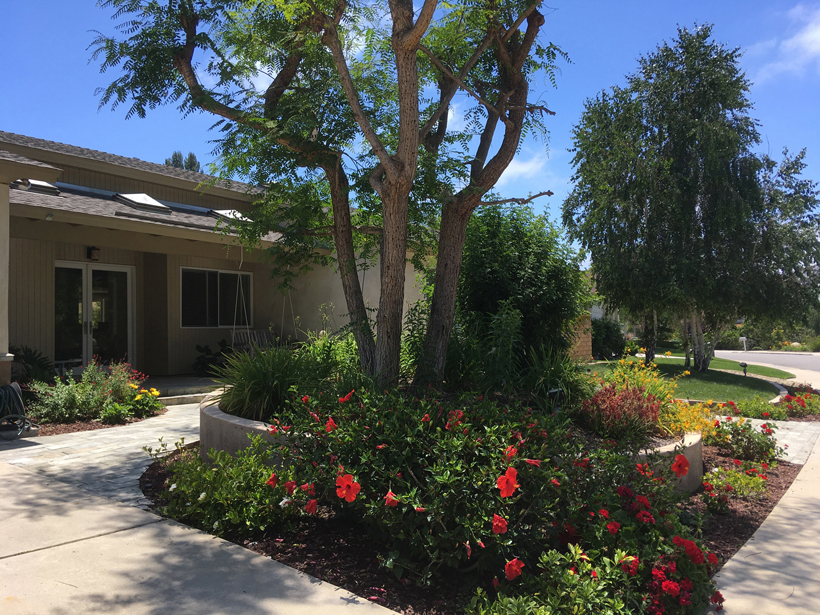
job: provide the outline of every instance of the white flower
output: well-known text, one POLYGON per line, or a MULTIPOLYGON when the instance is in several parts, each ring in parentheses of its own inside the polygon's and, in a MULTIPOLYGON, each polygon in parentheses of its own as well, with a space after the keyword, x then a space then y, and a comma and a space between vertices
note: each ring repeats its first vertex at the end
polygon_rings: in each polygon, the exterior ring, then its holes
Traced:
POLYGON ((284 498, 280 503, 280 507, 284 508, 286 506, 291 503, 291 499, 289 498, 284 498))
POLYGON ((213 529, 216 530, 218 526, 218 521, 216 521, 213 525, 213 529))
POLYGON ((206 492, 202 492, 199 497, 198 500, 200 501, 204 500, 206 496, 206 492))
POLYGON ((172 484, 168 491, 171 492, 175 490, 177 486, 177 485, 176 483, 172 484))
POLYGON ((720 468, 716 467, 712 469, 713 474, 714 473, 718 473, 720 472, 720 468))

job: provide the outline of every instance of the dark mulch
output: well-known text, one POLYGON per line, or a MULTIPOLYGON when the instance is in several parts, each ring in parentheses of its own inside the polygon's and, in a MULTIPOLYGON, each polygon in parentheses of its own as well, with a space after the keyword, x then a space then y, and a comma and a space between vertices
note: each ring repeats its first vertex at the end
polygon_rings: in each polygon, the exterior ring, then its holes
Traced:
MULTIPOLYGON (((770 468, 767 472, 767 492, 762 498, 745 500, 730 499, 730 515, 712 515, 707 518, 703 528, 705 545, 718 555, 720 561, 717 570, 745 544, 767 517, 798 475, 802 466, 780 461, 775 468, 770 468)), ((703 456, 705 477, 714 467, 734 468, 733 457, 721 452, 717 447, 703 446, 703 456)), ((705 512, 705 504, 701 501, 699 492, 692 496, 689 502, 690 507, 699 512, 705 512)))
MULTIPOLYGON (((791 417, 786 420, 792 422, 820 422, 820 414, 815 415, 810 415, 803 417, 791 417)), ((778 421, 773 421, 776 422, 778 421)))
MULTIPOLYGON (((110 428, 123 426, 114 424, 105 424, 98 421, 79 421, 81 422, 68 423, 64 424, 52 423, 40 424, 39 429, 38 436, 48 436, 110 428)), ((137 423, 154 417, 138 418, 129 419, 125 424, 137 423)), ((159 416, 168 412, 167 408, 162 408, 155 416, 159 416)))

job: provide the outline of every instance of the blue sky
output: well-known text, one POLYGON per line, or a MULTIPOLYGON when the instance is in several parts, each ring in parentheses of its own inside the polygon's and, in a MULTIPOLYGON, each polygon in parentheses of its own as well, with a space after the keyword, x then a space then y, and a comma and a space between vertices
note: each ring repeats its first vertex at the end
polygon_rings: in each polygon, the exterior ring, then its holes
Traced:
MULTIPOLYGON (((673 39, 678 25, 692 27, 696 23, 713 23, 716 40, 745 51, 741 64, 752 84, 750 96, 763 141, 759 149, 777 158, 785 145, 794 152, 807 147, 807 176, 820 179, 820 123, 817 102, 820 98, 820 2, 738 0, 678 2, 639 0, 580 2, 552 0, 542 32, 545 39, 560 45, 570 56, 572 64, 562 64, 556 89, 540 81, 535 84, 544 101, 557 115, 546 120, 550 133, 549 157, 542 143, 527 141, 499 184, 498 191, 509 198, 550 189, 556 196, 540 199, 535 206, 546 209, 554 220, 560 217, 560 204, 571 189, 570 136, 572 125, 578 121, 586 99, 611 86, 625 84, 625 75, 636 70, 638 56, 651 52, 663 40, 673 39)), ((0 65, 5 75, 0 90, 0 129, 161 163, 176 149, 194 152, 202 162, 210 161, 213 117, 197 113, 184 119, 173 105, 150 111, 146 119, 125 119, 125 109, 100 109, 93 91, 114 77, 100 73, 97 64, 89 62, 93 29, 112 34, 111 11, 98 8, 93 0, 12 0, 4 6, 4 35, 0 39, 0 65)), ((458 97, 455 105, 468 106, 464 96, 458 97)))

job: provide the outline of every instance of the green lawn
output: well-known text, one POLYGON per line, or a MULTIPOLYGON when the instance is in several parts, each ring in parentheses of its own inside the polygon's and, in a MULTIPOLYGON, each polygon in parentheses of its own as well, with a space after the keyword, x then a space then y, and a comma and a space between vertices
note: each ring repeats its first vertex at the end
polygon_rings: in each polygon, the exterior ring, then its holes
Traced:
MULTIPOLYGON (((795 377, 794 374, 779 369, 749 364, 746 371, 750 374, 754 374, 776 378, 786 379, 795 377)), ((710 368, 732 370, 742 372, 739 362, 715 357, 710 363, 710 368)), ((682 356, 678 357, 676 356, 668 357, 656 355, 656 363, 661 364, 682 364, 683 360, 682 356)))
MULTIPOLYGON (((676 397, 685 399, 702 400, 712 400, 718 402, 749 400, 757 396, 761 396, 768 399, 775 397, 778 393, 777 389, 768 383, 755 378, 710 370, 708 373, 691 372, 689 376, 680 377, 677 381, 676 397)), ((665 377, 671 378, 679 375, 684 371, 682 365, 677 365, 673 362, 669 361, 662 363, 658 361, 658 372, 665 377)), ((614 367, 614 363, 609 365, 600 364, 589 367, 603 375, 614 367)))

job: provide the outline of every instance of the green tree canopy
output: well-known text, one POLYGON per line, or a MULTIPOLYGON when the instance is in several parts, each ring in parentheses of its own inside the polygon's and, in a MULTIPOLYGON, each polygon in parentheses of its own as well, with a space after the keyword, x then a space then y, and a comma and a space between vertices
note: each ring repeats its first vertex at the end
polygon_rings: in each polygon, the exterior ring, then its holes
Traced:
POLYGON ((288 284, 295 273, 333 257, 337 264, 364 371, 390 384, 398 375, 407 248, 421 259, 438 243, 439 266, 431 311, 430 356, 440 362, 429 371, 440 374, 450 330, 465 226, 510 163, 525 131, 543 131, 540 116, 551 113, 541 101, 530 102, 530 85, 537 74, 550 78, 559 50, 538 40, 545 19, 538 10, 542 0, 507 0, 489 3, 424 1, 417 7, 412 0, 101 0, 120 22, 120 36, 98 35, 94 57, 101 60, 102 71, 122 71, 101 93, 101 105, 128 105, 127 116, 142 116, 159 105, 178 101, 183 113, 202 111, 216 115, 221 133, 219 164, 225 177, 239 177, 266 189, 250 216, 257 222, 240 230, 249 243, 274 228, 284 236, 271 250, 276 273, 288 284), (377 254, 380 260, 380 296, 374 337, 362 295, 358 271, 377 254), (466 131, 447 129, 451 102, 458 91, 466 92, 473 104, 466 131), (471 146, 472 135, 479 135, 479 144, 471 146))
POLYGON ((571 345, 575 324, 591 305, 590 279, 581 270, 582 255, 573 250, 563 238, 561 233, 544 215, 536 215, 530 207, 508 208, 493 206, 480 209, 471 219, 467 229, 461 277, 458 292, 458 305, 463 314, 481 318, 497 313, 503 301, 521 312, 522 336, 527 347, 548 346, 555 349, 566 349, 571 345))
POLYGON ((616 87, 588 102, 574 133, 575 188, 563 205, 563 217, 573 236, 591 253, 597 289, 612 307, 624 308, 643 320, 648 361, 653 360, 655 323, 659 313, 673 313, 684 319, 693 345, 696 369, 708 370, 710 354, 704 334, 717 338, 739 317, 780 309, 796 309, 798 303, 817 302, 817 248, 816 192, 813 184, 797 177, 803 169, 802 154, 793 159, 787 155, 779 167, 751 150, 760 141, 747 96, 750 85, 738 65, 740 52, 713 42, 711 25, 691 30, 679 29, 677 38, 639 61, 639 68, 624 88, 616 87))

